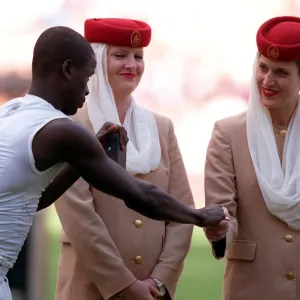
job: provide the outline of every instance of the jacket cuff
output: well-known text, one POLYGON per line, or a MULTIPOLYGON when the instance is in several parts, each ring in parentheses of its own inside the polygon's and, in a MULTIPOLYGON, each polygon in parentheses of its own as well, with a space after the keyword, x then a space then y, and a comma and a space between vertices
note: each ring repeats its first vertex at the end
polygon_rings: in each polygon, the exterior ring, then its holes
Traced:
POLYGON ((137 280, 133 274, 129 271, 128 274, 119 274, 119 279, 116 283, 116 281, 111 282, 111 284, 110 285, 106 285, 103 290, 103 285, 101 289, 99 289, 99 290, 104 300, 114 299, 115 296, 123 291, 123 290, 131 285, 137 280))
POLYGON ((166 287, 167 290, 171 299, 174 300, 175 298, 175 292, 178 281, 183 268, 183 264, 180 269, 173 269, 166 266, 163 266, 157 265, 153 271, 150 277, 156 278, 163 282, 166 287))

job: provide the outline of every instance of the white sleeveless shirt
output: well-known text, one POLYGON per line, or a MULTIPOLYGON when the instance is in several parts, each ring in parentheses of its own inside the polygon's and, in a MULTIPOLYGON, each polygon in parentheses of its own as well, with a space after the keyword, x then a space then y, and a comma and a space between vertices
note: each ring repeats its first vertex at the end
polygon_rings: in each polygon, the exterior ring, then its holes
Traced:
MULTIPOLYGON (((45 189, 53 180, 63 165, 59 164, 43 172, 36 170, 32 149, 32 142, 36 133, 48 123, 54 119, 65 118, 69 118, 64 114, 57 110, 50 104, 37 96, 27 95, 25 97, 13 99, 0 107, 0 266, 7 270, 13 266, 28 234, 42 193, 45 189)), ((0 274, 4 276, 7 274, 0 274)))

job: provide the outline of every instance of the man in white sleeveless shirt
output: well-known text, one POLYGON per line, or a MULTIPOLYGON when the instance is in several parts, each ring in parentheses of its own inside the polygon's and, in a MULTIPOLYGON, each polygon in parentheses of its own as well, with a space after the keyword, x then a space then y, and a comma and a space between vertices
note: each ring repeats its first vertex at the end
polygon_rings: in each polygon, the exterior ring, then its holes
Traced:
MULTIPOLYGON (((136 179, 114 161, 108 158, 98 139, 85 129, 71 120, 68 116, 75 114, 78 108, 82 106, 88 93, 87 83, 95 68, 96 64, 94 53, 89 43, 78 33, 67 27, 54 27, 43 32, 37 41, 34 49, 32 65, 32 83, 28 94, 24 97, 11 100, 0 108, 0 257, 0 300, 12 299, 6 276, 7 272, 14 264, 30 229, 35 212, 50 205, 81 176, 91 185, 103 192, 124 200, 127 206, 146 216, 154 219, 182 223, 194 224, 201 227, 212 226, 226 221, 223 207, 215 205, 198 210, 191 209, 153 185, 136 179)), ((153 297, 160 294, 153 288, 153 297)))

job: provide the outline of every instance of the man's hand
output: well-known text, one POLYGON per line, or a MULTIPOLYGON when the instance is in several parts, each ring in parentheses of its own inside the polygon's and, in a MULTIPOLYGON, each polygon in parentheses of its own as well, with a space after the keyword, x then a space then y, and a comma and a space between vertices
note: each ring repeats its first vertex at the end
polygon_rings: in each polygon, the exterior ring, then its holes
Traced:
POLYGON ((99 131, 96 135, 97 138, 101 143, 104 148, 107 138, 110 135, 114 133, 119 133, 120 135, 120 150, 125 150, 127 144, 129 139, 128 138, 127 133, 124 127, 108 122, 106 122, 99 131))
POLYGON ((217 225, 222 221, 226 219, 226 209, 219 205, 215 205, 214 203, 214 205, 210 205, 202 208, 198 210, 201 215, 201 223, 197 226, 204 227, 212 227, 217 225))
POLYGON ((205 233, 208 240, 213 241, 217 241, 222 239, 226 237, 226 234, 229 228, 229 224, 230 216, 228 211, 224 206, 223 208, 226 218, 225 216, 225 220, 222 221, 218 224, 214 226, 207 228, 204 229, 205 233))
POLYGON ((160 292, 158 291, 156 287, 154 287, 149 283, 145 281, 141 281, 137 280, 131 285, 122 291, 123 296, 124 300, 154 300, 157 298, 155 297, 160 297, 162 296, 160 292))

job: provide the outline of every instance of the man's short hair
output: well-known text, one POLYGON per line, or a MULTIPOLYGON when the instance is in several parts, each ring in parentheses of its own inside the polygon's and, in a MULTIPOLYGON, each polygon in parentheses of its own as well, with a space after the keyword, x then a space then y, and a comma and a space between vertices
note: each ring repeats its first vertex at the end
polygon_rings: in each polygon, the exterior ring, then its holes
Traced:
POLYGON ((64 61, 70 59, 75 66, 76 67, 80 68, 90 61, 94 54, 93 50, 89 43, 84 37, 74 30, 70 28, 62 26, 55 27, 52 27, 46 30, 41 34, 36 43, 34 48, 32 66, 32 73, 33 77, 46 77, 59 71, 64 61))

